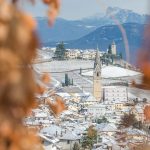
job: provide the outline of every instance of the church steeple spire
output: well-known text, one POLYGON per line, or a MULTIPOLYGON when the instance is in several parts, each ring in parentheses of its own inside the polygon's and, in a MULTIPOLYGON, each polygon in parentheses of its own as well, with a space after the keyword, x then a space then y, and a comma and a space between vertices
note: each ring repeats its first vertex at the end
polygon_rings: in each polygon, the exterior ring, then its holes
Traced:
POLYGON ((94 67, 93 82, 93 94, 96 99, 96 100, 100 101, 101 99, 102 92, 101 87, 101 68, 100 53, 97 45, 97 49, 95 58, 94 67))
POLYGON ((94 66, 94 70, 98 64, 99 68, 100 67, 101 70, 101 63, 100 58, 100 54, 99 49, 97 44, 97 49, 95 59, 94 66))

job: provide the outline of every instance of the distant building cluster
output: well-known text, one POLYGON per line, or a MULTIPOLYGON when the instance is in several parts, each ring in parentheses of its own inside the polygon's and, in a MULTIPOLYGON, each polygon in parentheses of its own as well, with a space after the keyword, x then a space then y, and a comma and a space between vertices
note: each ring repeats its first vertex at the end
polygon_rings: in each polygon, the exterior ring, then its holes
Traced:
MULTIPOLYGON (((87 59, 87 60, 91 59, 91 60, 95 59, 96 54, 96 50, 94 49, 80 50, 82 49, 66 49, 66 50, 65 54, 66 58, 71 59, 87 59)), ((114 41, 113 41, 111 45, 110 44, 107 50, 107 52, 101 51, 100 52, 100 57, 101 57, 105 54, 107 54, 117 56, 117 47, 114 41)))
MULTIPOLYGON (((102 63, 107 65, 111 64, 118 65, 124 67, 130 67, 132 66, 125 61, 123 59, 122 53, 120 53, 118 54, 117 50, 117 46, 113 40, 112 44, 109 45, 107 51, 101 51, 100 49, 100 55, 102 63)), ((66 49, 65 56, 66 59, 77 59, 90 60, 94 60, 96 56, 96 50, 94 49, 80 50, 82 49, 66 49)))
MULTIPOLYGON (((87 50, 71 49, 67 49, 66 52, 66 58, 69 59, 81 59, 90 60, 94 60, 96 55, 96 50, 93 49, 87 50)), ((101 52, 101 57, 102 55, 102 54, 105 52, 101 52)))
MULTIPOLYGON (((109 45, 107 50, 106 52, 104 51, 99 50, 101 51, 99 51, 101 60, 102 62, 102 64, 111 65, 116 65, 127 68, 132 68, 133 70, 133 66, 123 59, 123 57, 122 53, 118 53, 117 48, 117 46, 113 40, 112 44, 109 45)), ((96 56, 96 50, 94 49, 88 49, 84 50, 78 49, 66 49, 65 54, 65 58, 68 59, 75 59, 90 60, 94 60, 96 56)))

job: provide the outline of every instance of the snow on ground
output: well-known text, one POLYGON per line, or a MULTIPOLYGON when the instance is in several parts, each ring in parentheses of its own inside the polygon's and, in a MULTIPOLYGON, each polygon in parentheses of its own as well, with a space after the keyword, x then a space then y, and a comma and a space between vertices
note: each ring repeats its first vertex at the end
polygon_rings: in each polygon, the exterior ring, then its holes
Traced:
MULTIPOLYGON (((141 75, 139 74, 141 73, 137 72, 123 68, 115 66, 104 66, 106 67, 102 67, 102 77, 105 78, 110 78, 123 77, 132 76, 141 75)), ((93 76, 93 71, 89 71, 89 72, 82 73, 82 75, 87 76, 93 76)))
POLYGON ((68 60, 64 61, 53 61, 45 63, 38 64, 34 64, 34 68, 40 70, 42 72, 57 72, 66 71, 78 69, 83 68, 81 69, 88 68, 93 68, 94 64, 94 61, 90 60, 68 60))

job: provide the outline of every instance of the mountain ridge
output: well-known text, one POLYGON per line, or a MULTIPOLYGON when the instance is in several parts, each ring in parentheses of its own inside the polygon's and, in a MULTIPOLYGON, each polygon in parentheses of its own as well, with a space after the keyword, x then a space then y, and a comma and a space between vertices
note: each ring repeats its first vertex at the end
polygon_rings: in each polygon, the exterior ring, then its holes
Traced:
POLYGON ((65 41, 78 39, 88 34, 93 31, 97 28, 107 25, 111 25, 115 24, 114 20, 112 18, 109 14, 111 13, 114 14, 115 18, 122 24, 123 23, 138 23, 143 24, 146 22, 146 18, 148 18, 148 15, 141 15, 134 12, 130 10, 126 10, 118 8, 115 8, 109 7, 107 11, 107 14, 99 15, 99 18, 94 18, 94 16, 90 18, 85 18, 81 20, 71 20, 71 21, 60 18, 57 19, 55 25, 51 28, 48 26, 46 18, 40 18, 42 17, 36 18, 38 23, 38 27, 37 31, 39 35, 41 38, 42 43, 45 43, 55 41, 59 42, 60 41, 65 41))

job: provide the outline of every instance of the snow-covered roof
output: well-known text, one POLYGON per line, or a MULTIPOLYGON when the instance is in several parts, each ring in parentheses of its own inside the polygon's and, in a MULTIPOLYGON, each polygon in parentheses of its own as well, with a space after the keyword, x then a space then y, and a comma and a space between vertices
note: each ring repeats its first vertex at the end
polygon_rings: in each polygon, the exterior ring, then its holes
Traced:
POLYGON ((140 130, 133 128, 128 128, 123 130, 126 131, 128 135, 147 135, 145 131, 140 130))
POLYGON ((35 113, 35 117, 40 118, 44 118, 48 116, 47 113, 41 112, 37 112, 39 113, 35 113))
POLYGON ((97 127, 98 131, 105 132, 113 132, 117 130, 117 128, 115 124, 111 123, 100 123, 102 124, 98 124, 97 127))
POLYGON ((69 115, 73 114, 73 112, 69 110, 64 110, 66 111, 63 111, 61 115, 64 116, 65 115, 69 115))
POLYGON ((107 105, 99 104, 95 104, 88 107, 89 108, 105 108, 106 106, 107 105))
POLYGON ((55 94, 64 98, 65 97, 71 97, 71 95, 67 93, 57 93, 55 94))
POLYGON ((129 113, 130 109, 129 107, 124 107, 124 109, 123 107, 121 111, 127 113, 129 113))
POLYGON ((90 96, 86 99, 87 103, 89 101, 97 101, 95 97, 91 95, 92 96, 90 96))
POLYGON ((42 138, 51 143, 55 143, 59 142, 59 139, 55 138, 52 139, 52 138, 45 137, 47 136, 41 133, 38 133, 38 136, 42 138))
POLYGON ((127 87, 119 86, 103 86, 104 89, 112 89, 125 90, 126 88, 127 87))
POLYGON ((67 140, 71 140, 72 141, 81 139, 81 137, 76 135, 74 132, 68 131, 63 135, 63 136, 58 139, 67 140))
POLYGON ((91 94, 89 93, 75 93, 74 96, 77 97, 87 97, 91 94))
POLYGON ((52 125, 49 127, 43 128, 40 132, 44 134, 55 135, 56 135, 56 133, 59 135, 61 135, 62 128, 58 126, 54 125, 52 125))
POLYGON ((133 94, 129 92, 128 94, 128 98, 134 99, 138 97, 133 94))
POLYGON ((142 113, 140 114, 144 113, 144 109, 140 106, 135 106, 136 109, 138 113, 142 113))
MULTIPOLYGON (((111 136, 109 136, 109 137, 105 135, 105 136, 102 137, 102 147, 101 145, 102 150, 106 149, 104 148, 108 149, 108 146, 112 147, 112 150, 120 150, 121 147, 120 147, 118 142, 111 136)), ((122 149, 124 150, 129 150, 129 149, 126 142, 120 144, 124 144, 124 146, 127 146, 122 149)), ((98 150, 100 149, 95 149, 98 150)))

